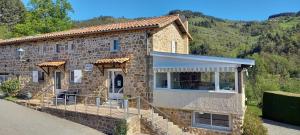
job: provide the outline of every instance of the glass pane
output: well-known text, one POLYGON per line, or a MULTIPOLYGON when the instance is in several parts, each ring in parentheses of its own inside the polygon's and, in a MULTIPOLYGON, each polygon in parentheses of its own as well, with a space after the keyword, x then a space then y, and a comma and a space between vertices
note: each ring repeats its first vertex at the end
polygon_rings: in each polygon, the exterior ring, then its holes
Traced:
POLYGON ((156 73, 156 88, 167 88, 167 73, 156 73))
POLYGON ((233 72, 220 72, 219 75, 220 75, 219 80, 220 78, 219 84, 220 82, 220 90, 235 90, 235 73, 233 72))
POLYGON ((195 117, 195 124, 200 124, 211 125, 211 115, 209 113, 205 113, 201 114, 197 112, 194 113, 195 117))
POLYGON ((229 127, 229 117, 230 116, 226 115, 212 114, 212 125, 214 126, 229 127))
POLYGON ((60 72, 56 72, 56 89, 61 89, 61 73, 60 72))
POLYGON ((185 89, 202 90, 215 90, 215 86, 214 81, 215 81, 214 76, 214 72, 173 72, 175 73, 171 73, 171 85, 172 89, 185 89))

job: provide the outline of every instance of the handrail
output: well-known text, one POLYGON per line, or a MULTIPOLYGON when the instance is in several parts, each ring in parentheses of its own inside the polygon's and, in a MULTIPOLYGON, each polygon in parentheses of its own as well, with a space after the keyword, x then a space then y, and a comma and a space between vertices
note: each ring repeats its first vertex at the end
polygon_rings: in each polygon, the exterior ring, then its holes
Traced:
MULTIPOLYGON (((159 114, 163 115, 163 117, 164 117, 168 120, 172 118, 167 114, 159 109, 160 108, 155 107, 152 103, 148 102, 147 100, 142 97, 139 97, 143 100, 153 108, 159 112, 159 114)), ((176 123, 181 124, 183 128, 182 129, 183 133, 184 132, 188 129, 184 126, 182 125, 186 125, 181 121, 176 121, 176 123)), ((177 126, 180 128, 180 125, 177 126)))

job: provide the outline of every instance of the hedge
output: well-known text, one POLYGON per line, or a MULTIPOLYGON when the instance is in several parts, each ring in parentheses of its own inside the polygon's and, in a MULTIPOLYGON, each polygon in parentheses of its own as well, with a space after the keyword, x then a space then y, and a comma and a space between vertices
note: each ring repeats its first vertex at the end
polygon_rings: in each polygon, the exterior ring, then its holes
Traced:
POLYGON ((267 91, 269 92, 264 92, 263 97, 263 108, 262 113, 264 118, 265 118, 277 121, 287 123, 296 125, 300 125, 300 94, 296 94, 279 91, 267 91))

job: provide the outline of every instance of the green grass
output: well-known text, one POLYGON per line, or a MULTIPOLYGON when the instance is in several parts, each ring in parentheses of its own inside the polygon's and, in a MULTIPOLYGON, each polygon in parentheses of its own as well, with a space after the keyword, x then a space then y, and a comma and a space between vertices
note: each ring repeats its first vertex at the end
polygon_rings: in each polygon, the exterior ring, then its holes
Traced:
POLYGON ((3 99, 10 101, 15 102, 17 101, 17 98, 16 97, 8 96, 3 99))
POLYGON ((249 112, 257 116, 262 116, 262 112, 261 108, 258 107, 253 105, 248 105, 247 108, 249 112))

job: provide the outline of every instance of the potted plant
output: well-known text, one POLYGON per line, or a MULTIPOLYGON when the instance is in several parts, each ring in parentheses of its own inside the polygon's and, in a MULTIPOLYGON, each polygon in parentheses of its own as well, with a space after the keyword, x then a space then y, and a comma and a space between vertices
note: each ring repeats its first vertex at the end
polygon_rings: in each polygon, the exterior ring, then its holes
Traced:
POLYGON ((124 106, 125 112, 128 112, 128 97, 126 96, 123 97, 124 102, 124 106))

